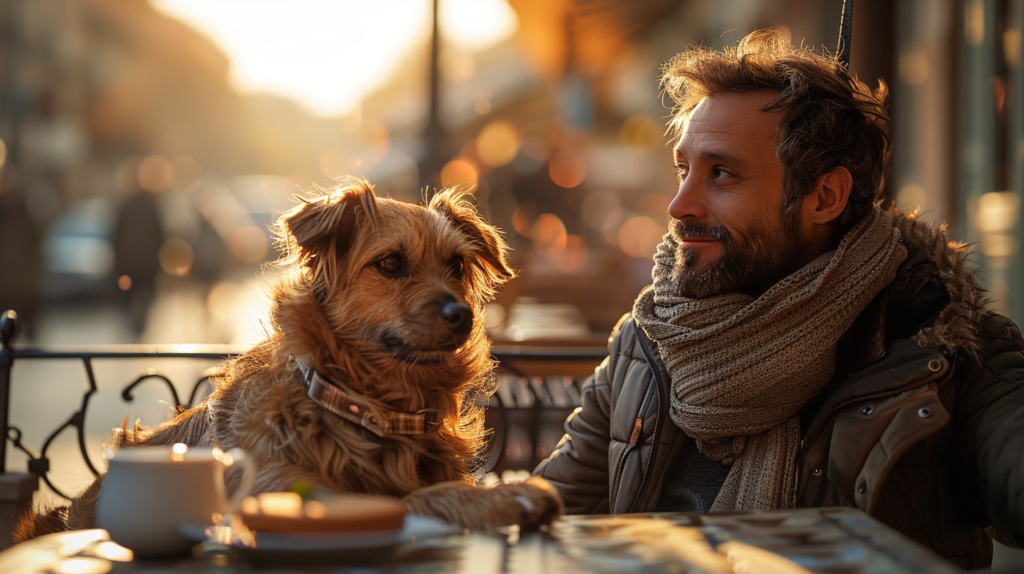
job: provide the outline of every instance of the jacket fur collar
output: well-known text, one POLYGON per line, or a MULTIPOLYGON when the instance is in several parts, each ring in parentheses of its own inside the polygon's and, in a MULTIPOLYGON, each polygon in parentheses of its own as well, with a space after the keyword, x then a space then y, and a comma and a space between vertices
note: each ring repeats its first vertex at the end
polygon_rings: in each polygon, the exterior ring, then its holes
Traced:
POLYGON ((945 222, 937 228, 919 218, 920 210, 905 213, 894 209, 898 228, 909 253, 893 286, 897 289, 912 290, 920 287, 920 281, 935 280, 948 292, 949 302, 933 319, 922 324, 913 338, 920 345, 936 349, 945 344, 962 350, 977 360, 983 346, 982 327, 991 311, 986 308, 988 301, 985 292, 976 282, 974 266, 968 261, 969 245, 950 240, 945 222))

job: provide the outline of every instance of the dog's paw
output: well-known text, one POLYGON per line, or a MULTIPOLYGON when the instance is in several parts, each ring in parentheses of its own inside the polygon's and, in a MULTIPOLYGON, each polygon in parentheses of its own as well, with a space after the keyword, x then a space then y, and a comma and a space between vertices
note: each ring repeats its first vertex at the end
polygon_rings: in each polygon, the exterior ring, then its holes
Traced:
POLYGON ((515 524, 525 529, 534 529, 549 524, 561 515, 563 506, 557 492, 546 480, 535 477, 523 483, 501 485, 490 488, 480 488, 464 483, 454 482, 442 483, 421 489, 404 498, 407 509, 412 513, 434 516, 473 530, 494 530, 515 524))
POLYGON ((524 529, 534 529, 551 524, 555 520, 563 513, 563 504, 559 495, 552 485, 545 479, 538 477, 533 477, 522 483, 499 485, 491 489, 505 498, 511 496, 520 509, 519 515, 511 523, 517 524, 524 529))

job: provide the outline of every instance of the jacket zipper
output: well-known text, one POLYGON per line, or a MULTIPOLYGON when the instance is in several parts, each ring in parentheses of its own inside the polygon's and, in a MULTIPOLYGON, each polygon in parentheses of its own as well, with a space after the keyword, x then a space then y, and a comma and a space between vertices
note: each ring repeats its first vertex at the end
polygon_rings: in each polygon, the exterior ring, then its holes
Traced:
POLYGON ((638 442, 638 435, 642 426, 642 421, 645 415, 652 396, 651 387, 658 387, 653 375, 639 412, 635 421, 634 427, 627 447, 621 455, 616 466, 615 480, 609 507, 609 511, 614 512, 615 505, 621 480, 622 470, 627 456, 638 442))
POLYGON ((664 432, 659 426, 659 421, 667 416, 665 405, 662 401, 661 392, 663 388, 668 392, 668 386, 660 375, 661 371, 657 367, 660 363, 656 350, 654 356, 644 341, 653 344, 643 331, 634 323, 634 328, 640 341, 640 348, 650 368, 658 400, 658 408, 651 437, 652 447, 641 478, 641 483, 630 509, 633 510, 639 501, 642 507, 646 507, 651 496, 650 491, 644 496, 643 489, 646 484, 646 479, 649 473, 652 461, 654 461, 658 451, 660 439, 658 435, 659 431, 664 432))
MULTIPOLYGON (((637 504, 642 494, 645 483, 650 470, 650 466, 655 456, 658 445, 657 435, 658 431, 658 423, 660 416, 655 416, 654 425, 652 431, 652 444, 641 478, 641 482, 638 488, 635 496, 629 508, 629 512, 635 512, 637 504)), ((652 383, 655 389, 659 407, 659 415, 661 407, 660 387, 652 373, 652 383)))

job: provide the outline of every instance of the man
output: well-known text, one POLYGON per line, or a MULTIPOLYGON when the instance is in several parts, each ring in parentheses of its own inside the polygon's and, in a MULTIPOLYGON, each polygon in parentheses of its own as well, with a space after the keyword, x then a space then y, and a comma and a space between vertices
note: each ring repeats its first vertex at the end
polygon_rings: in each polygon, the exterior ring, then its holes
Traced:
POLYGON ((655 258, 654 280, 612 334, 609 357, 583 385, 582 404, 565 423, 566 433, 557 450, 534 471, 558 488, 570 513, 618 513, 648 511, 725 511, 845 505, 858 507, 965 568, 977 568, 991 562, 992 536, 1014 547, 1024 542, 1024 340, 1014 323, 984 308, 983 295, 965 264, 966 250, 911 215, 881 209, 876 203, 888 161, 884 85, 874 95, 837 61, 791 45, 774 31, 757 31, 723 53, 696 48, 674 57, 664 68, 663 84, 678 106, 671 126, 679 137, 673 156, 681 183, 668 211, 673 219, 655 258))

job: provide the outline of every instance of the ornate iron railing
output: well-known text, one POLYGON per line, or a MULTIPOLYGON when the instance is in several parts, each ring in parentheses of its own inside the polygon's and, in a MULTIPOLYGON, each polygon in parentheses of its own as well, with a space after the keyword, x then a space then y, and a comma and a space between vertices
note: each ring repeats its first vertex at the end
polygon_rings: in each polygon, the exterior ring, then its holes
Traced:
MULTIPOLYGON (((88 454, 86 443, 85 422, 91 399, 98 389, 93 363, 97 359, 140 359, 227 360, 244 352, 241 347, 225 345, 128 345, 16 348, 13 344, 17 329, 17 315, 12 311, 8 311, 0 317, 0 429, 6 429, 7 440, 28 457, 28 470, 46 483, 53 492, 65 498, 70 496, 51 481, 48 450, 58 436, 70 428, 76 431, 80 455, 93 476, 100 473, 88 454), (24 444, 21 430, 9 424, 11 375, 14 362, 24 360, 78 360, 84 365, 86 384, 78 409, 45 438, 38 453, 24 444)), ((507 345, 495 345, 491 351, 499 363, 499 389, 489 400, 486 423, 493 432, 486 470, 531 468, 547 453, 561 434, 557 430, 559 423, 580 403, 579 382, 607 355, 603 347, 546 347, 507 345)), ((208 394, 202 392, 209 379, 207 372, 193 385, 187 404, 181 402, 177 389, 169 377, 152 369, 147 369, 131 381, 120 393, 125 403, 134 401, 134 391, 142 384, 150 380, 165 383, 177 410, 191 408, 208 394)), ((6 448, 0 448, 0 472, 7 471, 6 448)))

